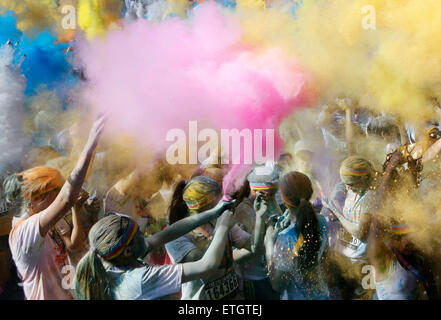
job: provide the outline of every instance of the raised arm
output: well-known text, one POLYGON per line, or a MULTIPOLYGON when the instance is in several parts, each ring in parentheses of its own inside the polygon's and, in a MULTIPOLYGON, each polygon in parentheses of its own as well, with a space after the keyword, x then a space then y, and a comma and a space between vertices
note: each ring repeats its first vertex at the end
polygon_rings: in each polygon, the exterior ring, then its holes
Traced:
POLYGON ((88 198, 88 193, 82 189, 79 199, 72 208, 72 221, 73 227, 71 233, 67 236, 63 237, 67 249, 71 252, 75 252, 82 248, 86 236, 80 216, 81 209, 88 198))
POLYGON ((90 131, 88 140, 74 169, 60 191, 56 198, 51 205, 40 213, 40 234, 44 237, 49 230, 55 225, 57 221, 61 218, 70 210, 77 200, 82 186, 84 182, 87 171, 94 154, 96 148, 103 131, 106 118, 102 115, 94 123, 90 131))
POLYGON ((399 129, 401 145, 408 145, 410 144, 410 140, 405 126, 402 122, 403 121, 398 121, 398 129, 399 129))
POLYGON ((220 201, 217 206, 203 213, 187 217, 183 219, 176 222, 165 229, 151 236, 146 239, 147 251, 150 252, 157 248, 158 248, 184 235, 198 227, 211 221, 215 219, 220 215, 226 210, 231 207, 232 207, 233 203, 229 202, 220 201))
POLYGON ((231 211, 227 211, 219 218, 213 239, 209 247, 200 261, 183 263, 183 268, 182 283, 200 279, 219 266, 222 260, 229 231, 234 223, 234 218, 231 211))
POLYGON ((244 249, 236 250, 233 253, 234 260, 237 262, 241 262, 252 259, 257 256, 264 254, 264 247, 265 225, 264 216, 268 211, 268 204, 261 193, 258 193, 256 199, 254 203, 254 210, 256 214, 256 218, 253 236, 253 241, 245 245, 244 249))
POLYGON ((421 160, 423 164, 424 163, 428 161, 433 160, 436 156, 441 150, 441 139, 438 139, 435 143, 430 146, 424 153, 421 160))
POLYGON ((354 155, 355 153, 354 141, 353 134, 352 113, 352 111, 344 102, 345 110, 345 134, 348 151, 349 155, 354 155))
POLYGON ((401 151, 397 151, 388 157, 389 162, 386 168, 381 182, 377 190, 377 191, 373 213, 372 222, 370 229, 368 244, 368 254, 370 263, 373 265, 376 271, 376 280, 381 281, 386 273, 392 258, 392 253, 385 244, 384 234, 385 234, 383 219, 377 214, 381 210, 381 206, 386 195, 387 189, 389 185, 392 173, 393 170, 402 158, 401 151))

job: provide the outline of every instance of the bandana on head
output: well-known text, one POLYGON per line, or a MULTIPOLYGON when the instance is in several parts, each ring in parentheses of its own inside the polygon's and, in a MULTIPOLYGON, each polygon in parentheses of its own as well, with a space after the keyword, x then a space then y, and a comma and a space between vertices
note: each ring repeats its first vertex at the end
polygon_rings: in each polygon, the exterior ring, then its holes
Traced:
POLYGON ((249 174, 247 178, 249 182, 250 189, 256 191, 261 191, 277 189, 279 182, 279 172, 272 166, 261 166, 253 169, 253 171, 249 174))
POLYGON ((130 219, 129 222, 128 227, 119 241, 106 252, 102 254, 100 254, 103 259, 110 260, 114 259, 117 257, 122 253, 124 249, 131 241, 134 237, 137 231, 137 227, 134 221, 130 219))
POLYGON ((372 174, 372 167, 369 161, 359 156, 352 156, 345 159, 342 164, 340 168, 340 176, 343 182, 347 184, 351 184, 356 183, 360 181, 360 177, 368 176, 368 175, 372 174))
POLYGON ((221 188, 219 184, 213 179, 209 177, 205 176, 197 176, 189 181, 186 186, 183 193, 183 198, 186 203, 188 208, 192 210, 199 210, 205 207, 214 201, 221 192, 221 188))

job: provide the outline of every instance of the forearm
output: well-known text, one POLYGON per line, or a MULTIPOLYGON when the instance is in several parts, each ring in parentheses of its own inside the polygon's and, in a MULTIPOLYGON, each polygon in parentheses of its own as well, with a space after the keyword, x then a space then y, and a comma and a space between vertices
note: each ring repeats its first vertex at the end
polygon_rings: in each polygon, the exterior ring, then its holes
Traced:
POLYGON ((198 227, 207 223, 217 218, 219 214, 219 210, 212 209, 203 213, 187 217, 183 219, 176 222, 165 229, 147 238, 148 247, 149 251, 153 250, 186 234, 190 232, 198 227))
POLYGON ((251 252, 257 254, 262 254, 264 249, 264 245, 265 227, 265 223, 263 217, 259 216, 256 216, 256 220, 253 239, 253 242, 251 246, 251 252))
POLYGON ((275 195, 273 195, 270 200, 268 208, 269 214, 269 216, 273 215, 277 215, 279 216, 283 215, 283 211, 280 208, 275 197, 275 195))
POLYGON ((355 151, 353 143, 353 131, 352 116, 352 112, 350 108, 347 108, 345 112, 346 117, 345 120, 345 134, 348 151, 349 155, 351 155, 355 154, 355 151))
POLYGON ((401 145, 409 145, 410 143, 410 142, 405 125, 400 121, 399 120, 398 125, 400 136, 401 145))
POLYGON ((47 209, 42 212, 40 219, 40 233, 43 237, 47 233, 49 229, 53 227, 57 222, 61 218, 70 210, 77 200, 87 172, 90 163, 93 156, 96 144, 88 142, 85 147, 76 166, 67 180, 64 184, 60 192, 52 204, 47 209))
POLYGON ((63 186, 61 193, 66 197, 69 204, 73 206, 77 200, 85 179, 86 175, 95 152, 96 144, 92 142, 88 141, 81 154, 74 169, 63 186))
POLYGON ((79 212, 80 210, 74 206, 72 209, 72 219, 73 227, 71 237, 71 250, 75 251, 79 248, 80 248, 84 241, 85 237, 84 229, 81 221, 79 212))
POLYGON ((186 282, 194 280, 199 279, 209 272, 213 270, 220 265, 221 262, 224 255, 225 246, 229 230, 226 226, 220 226, 216 231, 212 241, 209 247, 202 258, 195 262, 183 263, 183 271, 182 282, 186 282))
POLYGON ((387 271, 390 258, 389 252, 386 249, 384 241, 384 234, 382 225, 376 217, 374 217, 370 228, 368 243, 368 253, 369 263, 375 268, 376 276, 377 281, 381 281, 387 271))
MULTIPOLYGON (((272 263, 274 251, 274 244, 275 246, 274 239, 272 239, 272 238, 265 241, 264 245, 265 249, 265 257, 268 264, 269 265, 272 263)), ((268 229, 271 228, 273 227, 268 227, 268 229)))
POLYGON ((428 161, 433 160, 436 156, 441 150, 441 139, 438 139, 433 145, 427 149, 422 158, 422 163, 424 163, 428 161))
POLYGON ((233 253, 233 258, 235 262, 239 263, 247 261, 264 254, 264 245, 265 227, 265 223, 262 217, 256 217, 255 229, 254 230, 254 235, 252 239, 252 242, 247 245, 243 248, 239 250, 235 250, 233 253))

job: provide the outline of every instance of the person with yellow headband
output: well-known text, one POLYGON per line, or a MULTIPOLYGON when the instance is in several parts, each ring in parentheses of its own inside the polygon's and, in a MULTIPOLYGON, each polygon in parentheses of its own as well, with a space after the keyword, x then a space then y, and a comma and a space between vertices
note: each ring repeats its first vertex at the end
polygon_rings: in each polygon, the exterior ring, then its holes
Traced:
POLYGON ((127 216, 112 212, 95 224, 89 233, 90 249, 80 262, 75 275, 75 298, 83 300, 140 300, 169 299, 181 290, 182 284, 199 279, 220 265, 229 230, 234 222, 233 213, 226 211, 218 220, 217 231, 207 251, 199 261, 172 265, 152 266, 141 260, 148 252, 158 246, 166 238, 165 233, 171 233, 167 229, 149 237, 146 241, 136 222, 127 216))
MULTIPOLYGON (((31 300, 46 300, 72 299, 70 288, 63 288, 62 283, 63 275, 63 267, 69 264, 63 239, 56 235, 54 228, 58 221, 65 216, 77 201, 90 163, 92 159, 99 140, 103 131, 106 118, 102 115, 94 123, 90 131, 88 140, 74 169, 66 182, 57 170, 48 168, 33 168, 17 175, 17 183, 15 184, 20 191, 23 203, 23 214, 20 218, 15 220, 9 238, 9 243, 13 259, 17 267, 18 272, 23 281, 23 286, 26 299, 31 300)), ((9 191, 16 194, 16 190, 9 191)))
POLYGON ((291 222, 290 226, 280 233, 270 224, 265 239, 266 258, 269 264, 269 274, 272 286, 279 293, 282 300, 329 300, 329 293, 321 267, 324 255, 327 249, 327 226, 324 217, 316 213, 310 200, 313 193, 311 180, 305 174, 298 172, 289 172, 280 180, 280 186, 282 198, 288 209, 291 222))
MULTIPOLYGON (((221 266, 214 272, 201 279, 187 283, 182 288, 182 300, 194 299, 199 300, 228 300, 240 298, 240 282, 234 268, 233 246, 238 249, 247 249, 242 255, 242 259, 251 258, 262 253, 263 247, 263 235, 264 229, 263 216, 267 210, 267 203, 260 195, 256 200, 256 226, 254 238, 236 225, 229 231, 229 240, 223 257, 221 266)), ((176 186, 169 212, 169 218, 170 228, 188 215, 201 215, 215 206, 222 197, 221 186, 212 178, 205 176, 197 176, 188 181, 182 181, 176 186)), ((173 263, 177 263, 197 261, 204 253, 208 245, 217 232, 214 220, 201 226, 198 230, 166 244, 167 251, 173 263)))

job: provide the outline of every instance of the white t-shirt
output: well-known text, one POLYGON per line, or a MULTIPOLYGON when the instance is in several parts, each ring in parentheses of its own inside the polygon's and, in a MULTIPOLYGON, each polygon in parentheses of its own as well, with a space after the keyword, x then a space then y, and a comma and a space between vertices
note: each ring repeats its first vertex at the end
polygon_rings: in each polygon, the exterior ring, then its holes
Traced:
POLYGON ((40 229, 39 222, 40 214, 36 214, 29 217, 16 220, 11 231, 9 238, 9 244, 13 259, 17 267, 18 273, 23 282, 24 293, 27 300, 73 300, 70 289, 63 289, 62 284, 62 280, 67 275, 62 273, 63 266, 69 264, 67 254, 61 254, 53 240, 48 233, 44 238, 40 235, 40 229))
POLYGON ((381 281, 375 281, 376 291, 379 300, 416 300, 418 296, 418 280, 415 275, 411 272, 403 268, 398 261, 394 259, 389 268, 383 280, 381 281))
POLYGON ((175 265, 153 266, 146 264, 144 266, 127 270, 115 267, 113 267, 107 270, 107 274, 112 278, 115 284, 112 290, 117 300, 144 300, 165 299, 169 299, 170 295, 180 292, 182 281, 182 264, 175 265))
MULTIPOLYGON (((228 292, 235 291, 239 284, 233 267, 232 246, 242 249, 251 236, 236 225, 229 231, 229 240, 220 266, 213 276, 206 279, 202 279, 188 282, 182 285, 182 296, 181 300, 216 300, 222 295, 222 291, 228 292)), ((173 263, 181 263, 182 261, 189 252, 199 247, 207 248, 209 244, 209 240, 203 236, 196 237, 194 232, 179 238, 166 244, 166 249, 173 263)), ((209 223, 201 227, 210 235, 214 235, 215 230, 209 223)))

